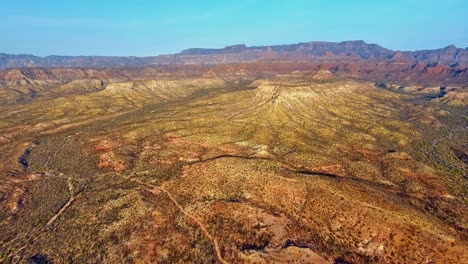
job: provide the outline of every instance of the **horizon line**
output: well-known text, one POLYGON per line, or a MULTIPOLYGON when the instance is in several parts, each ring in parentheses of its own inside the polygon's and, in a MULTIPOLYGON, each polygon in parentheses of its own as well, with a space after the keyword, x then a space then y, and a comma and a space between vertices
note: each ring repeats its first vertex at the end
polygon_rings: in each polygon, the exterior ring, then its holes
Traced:
POLYGON ((442 49, 452 47, 459 49, 468 49, 468 46, 464 48, 462 47, 458 47, 454 44, 450 44, 446 46, 433 49, 426 49, 404 50, 394 50, 386 48, 376 43, 368 43, 363 40, 346 40, 342 41, 311 41, 291 43, 284 44, 264 45, 252 45, 248 46, 243 43, 241 43, 226 45, 223 47, 195 47, 183 49, 176 53, 172 53, 149 55, 145 56, 125 55, 62 55, 52 54, 43 56, 25 53, 6 53, 0 52, 0 54, 4 55, 17 56, 31 56, 40 58, 57 57, 102 57, 125 58, 145 58, 162 56, 173 55, 178 55, 184 51, 192 49, 211 50, 222 50, 229 47, 238 46, 244 46, 247 48, 265 47, 269 47, 289 45, 296 45, 314 43, 335 43, 337 44, 347 42, 362 42, 368 45, 377 45, 382 48, 395 52, 410 52, 425 51, 442 49))

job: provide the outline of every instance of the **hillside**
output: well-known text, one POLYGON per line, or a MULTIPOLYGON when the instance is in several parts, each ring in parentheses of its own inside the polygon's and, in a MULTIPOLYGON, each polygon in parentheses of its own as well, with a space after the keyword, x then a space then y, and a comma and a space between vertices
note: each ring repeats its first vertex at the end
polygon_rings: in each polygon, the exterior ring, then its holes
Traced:
POLYGON ((1 72, 0 95, 0 262, 51 263, 292 263, 418 263, 422 262, 459 263, 468 258, 468 191, 467 170, 468 141, 466 111, 467 102, 466 75, 449 75, 451 69, 419 63, 422 68, 417 71, 390 71, 390 65, 370 63, 356 64, 324 64, 275 60, 221 65, 187 65, 113 69, 57 68, 10 69, 1 72), (394 82, 366 81, 380 77, 394 82), (425 85, 428 80, 439 84, 435 86, 425 85))

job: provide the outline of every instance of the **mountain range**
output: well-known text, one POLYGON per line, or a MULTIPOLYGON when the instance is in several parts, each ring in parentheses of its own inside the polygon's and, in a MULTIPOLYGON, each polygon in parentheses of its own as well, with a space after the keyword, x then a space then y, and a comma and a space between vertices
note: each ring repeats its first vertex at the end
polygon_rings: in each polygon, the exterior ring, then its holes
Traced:
POLYGON ((45 68, 68 67, 101 68, 114 67, 136 67, 162 65, 211 64, 218 64, 248 62, 263 60, 317 61, 390 61, 436 63, 442 63, 454 67, 465 67, 468 63, 468 48, 458 48, 452 45, 440 49, 412 51, 394 51, 375 44, 369 44, 361 40, 356 41, 330 42, 309 42, 285 45, 259 46, 233 45, 218 49, 193 48, 184 50, 176 54, 143 57, 87 56, 54 56, 40 57, 32 55, 15 55, 0 53, 0 69, 11 68, 33 68, 38 67, 45 68))

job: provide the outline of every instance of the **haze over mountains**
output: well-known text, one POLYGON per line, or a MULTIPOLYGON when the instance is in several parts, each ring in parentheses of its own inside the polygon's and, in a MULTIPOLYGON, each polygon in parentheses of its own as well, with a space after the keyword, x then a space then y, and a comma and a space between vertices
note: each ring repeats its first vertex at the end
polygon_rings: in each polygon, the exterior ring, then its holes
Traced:
POLYGON ((369 44, 363 41, 326 42, 310 42, 285 45, 263 46, 256 46, 248 47, 242 44, 216 49, 190 48, 176 54, 145 57, 83 56, 53 56, 41 57, 30 55, 22 55, 0 54, 0 69, 11 68, 54 67, 132 67, 177 64, 212 64, 229 63, 250 62, 260 60, 269 60, 273 59, 301 61, 321 60, 326 61, 354 61, 358 60, 371 61, 418 61, 431 63, 435 62, 455 64, 462 63, 464 67, 468 61, 468 48, 458 48, 452 45, 443 48, 432 50, 408 51, 395 51, 384 48, 376 44, 369 44))
POLYGON ((330 72, 340 78, 350 78, 374 82, 397 83, 404 85, 422 84, 427 85, 466 85, 468 78, 468 50, 451 46, 434 50, 410 51, 393 51, 374 44, 368 44, 363 41, 347 41, 339 43, 325 42, 312 42, 287 45, 248 47, 244 45, 229 46, 221 49, 205 49, 195 48, 184 50, 178 54, 149 57, 54 56, 40 57, 29 55, 12 55, 0 54, 0 82, 7 84, 22 84, 42 81, 60 83, 89 78, 104 82, 154 77, 163 74, 176 74, 186 76, 200 76, 206 74, 224 75, 241 74, 260 76, 289 73, 295 71, 317 72, 322 70, 330 72))

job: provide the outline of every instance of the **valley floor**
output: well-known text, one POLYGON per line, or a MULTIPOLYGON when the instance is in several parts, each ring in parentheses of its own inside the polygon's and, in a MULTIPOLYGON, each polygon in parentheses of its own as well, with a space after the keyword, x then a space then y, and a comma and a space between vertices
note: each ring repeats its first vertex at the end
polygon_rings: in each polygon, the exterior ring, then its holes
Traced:
POLYGON ((258 78, 223 77, 217 76, 165 78, 104 83, 89 81, 48 87, 36 85, 37 97, 23 101, 24 87, 2 87, 3 99, 13 103, 0 106, 0 259, 2 263, 46 260, 55 263, 216 263, 461 263, 468 258, 468 193, 467 168, 468 138, 466 98, 459 96, 464 90, 439 98, 419 92, 379 86, 363 81, 337 79, 327 72, 315 77, 280 75, 258 78))

